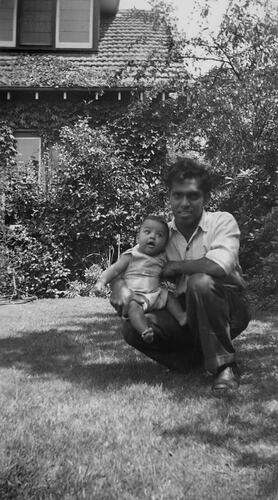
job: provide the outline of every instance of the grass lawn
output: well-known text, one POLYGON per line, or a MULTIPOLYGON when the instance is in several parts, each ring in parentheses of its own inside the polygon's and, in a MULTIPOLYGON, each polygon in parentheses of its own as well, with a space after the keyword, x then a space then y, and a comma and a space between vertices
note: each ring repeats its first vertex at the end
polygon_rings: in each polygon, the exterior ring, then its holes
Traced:
POLYGON ((210 392, 211 379, 200 370, 184 374, 171 372, 131 349, 121 338, 119 321, 106 299, 76 299, 42 300, 29 304, 0 306, 0 412, 0 499, 64 499, 129 500, 133 499, 164 500, 231 500, 278 499, 278 314, 265 313, 252 322, 245 333, 235 341, 243 374, 240 392, 228 399, 215 399, 210 392))

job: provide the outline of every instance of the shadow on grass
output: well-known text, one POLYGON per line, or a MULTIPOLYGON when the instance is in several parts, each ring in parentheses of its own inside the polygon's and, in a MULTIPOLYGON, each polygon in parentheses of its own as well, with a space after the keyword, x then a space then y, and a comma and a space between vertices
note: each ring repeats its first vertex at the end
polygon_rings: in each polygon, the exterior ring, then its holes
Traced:
MULTIPOLYGON (((113 314, 94 313, 74 316, 72 320, 55 328, 26 331, 19 337, 8 337, 0 339, 0 367, 13 367, 26 370, 33 374, 54 375, 81 385, 89 389, 102 390, 109 388, 119 389, 126 385, 137 383, 146 383, 150 385, 163 384, 176 393, 179 399, 183 398, 187 387, 181 388, 185 376, 174 372, 170 372, 164 367, 145 356, 126 344, 122 338, 120 320, 113 314)), ((171 357, 170 353, 165 356, 171 357)))
POLYGON ((241 390, 228 398, 220 400, 211 398, 215 416, 214 424, 207 420, 207 414, 205 413, 196 417, 194 421, 169 428, 162 429, 160 434, 166 441, 170 440, 178 443, 182 440, 192 440, 219 450, 219 455, 228 453, 233 459, 232 467, 248 470, 257 470, 264 471, 264 479, 258 482, 258 498, 273 498, 272 494, 277 494, 278 484, 278 372, 278 316, 264 315, 261 320, 254 321, 249 327, 247 331, 235 341, 236 347, 239 352, 239 359, 243 372, 241 390))
MULTIPOLYGON (((251 423, 246 420, 243 423, 240 418, 229 422, 230 429, 222 432, 218 430, 213 432, 208 429, 206 423, 201 419, 187 425, 176 427, 172 429, 167 429, 161 432, 161 436, 166 440, 170 440, 173 448, 173 443, 179 445, 181 440, 199 443, 211 449, 216 448, 219 450, 219 456, 226 456, 230 457, 225 464, 232 475, 244 470, 247 471, 252 469, 264 472, 264 478, 258 481, 257 488, 257 496, 251 497, 260 499, 269 498, 278 498, 271 495, 277 494, 278 484, 278 455, 277 451, 278 435, 277 416, 273 418, 272 425, 269 422, 264 424, 265 415, 261 414, 261 418, 258 427, 250 427, 251 423)), ((254 409, 250 412, 258 417, 260 413, 254 409)), ((248 495, 240 498, 250 498, 248 495)), ((263 474, 260 474, 261 479, 263 474)))
POLYGON ((54 375, 93 390, 120 389, 127 385, 143 383, 151 385, 159 384, 170 393, 171 398, 182 401, 188 398, 205 397, 208 404, 215 417, 216 429, 214 432, 206 410, 183 425, 177 425, 170 428, 159 429, 159 433, 163 439, 179 442, 183 439, 193 440, 228 453, 233 457, 233 467, 252 469, 266 469, 266 479, 258 486, 260 498, 266 498, 277 490, 278 484, 278 389, 278 316, 266 315, 251 324, 247 331, 235 341, 243 371, 241 391, 226 400, 214 400, 210 394, 207 379, 198 371, 184 375, 173 373, 153 362, 125 344, 122 338, 120 321, 112 314, 95 313, 89 314, 78 312, 73 315, 69 321, 59 324, 54 328, 45 329, 41 326, 32 331, 23 331, 21 336, 0 339, 0 367, 18 367, 39 375, 54 375))
MULTIPOLYGON (((168 379, 167 386, 172 390, 174 398, 181 399, 185 396, 184 390, 190 390, 189 384, 181 388, 180 380, 185 380, 184 376, 172 372, 166 376, 166 370, 160 365, 155 363, 126 344, 122 338, 120 320, 112 313, 94 312, 90 314, 84 311, 74 313, 69 321, 58 324, 57 328, 46 329, 39 327, 33 331, 24 331, 20 337, 8 337, 0 339, 0 367, 10 367, 14 366, 26 369, 39 374, 46 373, 53 374, 69 380, 84 384, 88 387, 103 389, 109 385, 119 386, 137 382, 145 382, 150 384, 163 383, 168 379)), ((237 349, 241 352, 240 361, 244 368, 243 386, 250 385, 253 398, 267 401, 272 399, 277 393, 278 354, 277 332, 278 326, 278 316, 264 316, 264 322, 258 321, 245 333, 236 340, 237 349)), ((203 387, 207 390, 207 383, 198 369, 193 370, 189 362, 184 371, 189 381, 193 378, 199 388, 203 387)))

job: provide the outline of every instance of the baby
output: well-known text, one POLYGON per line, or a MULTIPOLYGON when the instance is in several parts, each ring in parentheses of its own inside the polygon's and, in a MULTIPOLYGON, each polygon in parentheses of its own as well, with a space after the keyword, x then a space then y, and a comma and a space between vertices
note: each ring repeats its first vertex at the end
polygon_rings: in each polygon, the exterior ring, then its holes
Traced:
POLYGON ((154 310, 166 308, 176 319, 181 326, 186 324, 187 317, 176 297, 167 290, 160 286, 160 280, 163 272, 163 268, 167 260, 165 250, 169 236, 169 232, 168 225, 162 217, 152 215, 148 215, 144 220, 140 228, 137 245, 123 253, 119 260, 103 272, 95 287, 97 291, 101 291, 105 290, 105 286, 113 280, 121 275, 125 281, 128 288, 134 293, 128 306, 128 317, 131 324, 141 336, 146 343, 152 343, 154 338, 154 333, 151 327, 149 327, 145 313, 154 310))

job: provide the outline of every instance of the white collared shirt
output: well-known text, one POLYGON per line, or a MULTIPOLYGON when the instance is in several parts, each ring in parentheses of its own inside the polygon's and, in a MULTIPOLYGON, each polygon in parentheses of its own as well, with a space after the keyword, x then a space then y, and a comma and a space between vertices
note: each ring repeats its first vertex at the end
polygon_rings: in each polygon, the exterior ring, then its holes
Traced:
MULTIPOLYGON (((240 231, 237 223, 233 216, 227 212, 207 212, 204 210, 198 225, 188 242, 177 228, 174 219, 169 223, 170 235, 169 241, 166 250, 168 260, 193 260, 205 257, 210 260, 216 263, 224 270, 226 275, 225 282, 231 284, 245 286, 238 258, 240 235, 240 231)), ((187 277, 185 275, 179 279, 177 286, 177 294, 185 292, 186 288, 187 277)))

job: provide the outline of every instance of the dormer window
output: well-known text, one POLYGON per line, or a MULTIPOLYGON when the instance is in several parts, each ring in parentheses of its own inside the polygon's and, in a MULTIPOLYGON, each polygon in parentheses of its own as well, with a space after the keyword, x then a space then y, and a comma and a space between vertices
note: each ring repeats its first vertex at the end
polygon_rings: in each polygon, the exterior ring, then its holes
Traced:
POLYGON ((94 31, 97 26, 95 18, 98 13, 94 9, 95 0, 0 0, 0 47, 23 49, 40 49, 44 50, 67 49, 94 49, 96 38, 94 31))

